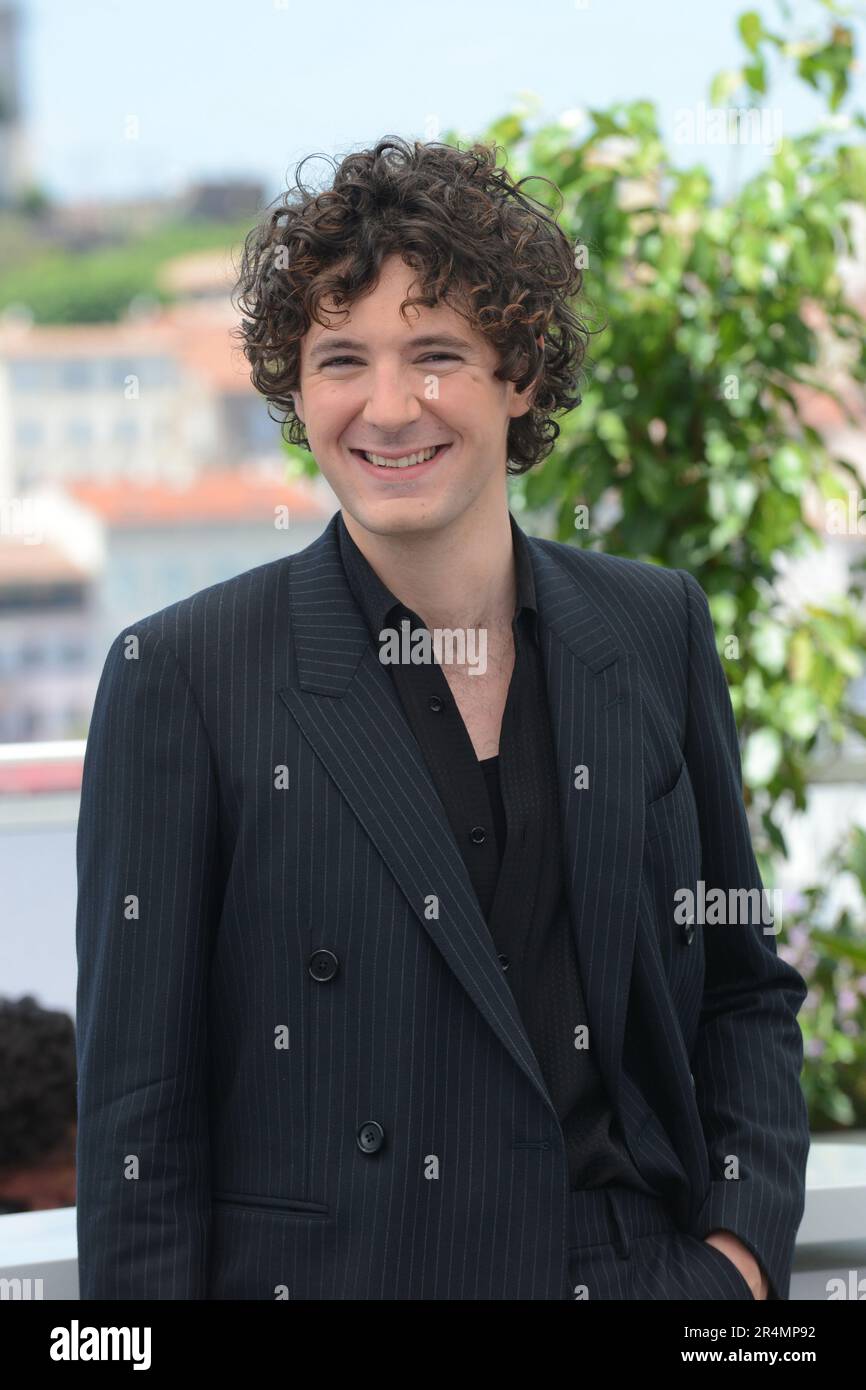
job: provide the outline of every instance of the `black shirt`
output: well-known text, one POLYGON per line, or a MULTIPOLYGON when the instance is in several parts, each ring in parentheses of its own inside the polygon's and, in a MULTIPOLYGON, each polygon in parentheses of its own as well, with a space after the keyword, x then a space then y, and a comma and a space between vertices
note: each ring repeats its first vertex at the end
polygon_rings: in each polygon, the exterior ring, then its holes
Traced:
MULTIPOLYGON (((386 662, 413 733, 429 767, 564 1131, 571 1188, 599 1187, 610 1182, 652 1192, 632 1164, 589 1043, 582 1046, 587 1018, 565 886, 560 808, 531 562, 522 532, 509 511, 517 576, 517 603, 512 625, 516 658, 503 715, 498 756, 479 761, 440 663, 386 662)), ((419 616, 404 606, 384 585, 350 536, 340 511, 338 525, 340 551, 348 585, 367 622, 377 657, 383 628, 400 631, 401 620, 410 623, 410 633, 427 628, 419 616)))

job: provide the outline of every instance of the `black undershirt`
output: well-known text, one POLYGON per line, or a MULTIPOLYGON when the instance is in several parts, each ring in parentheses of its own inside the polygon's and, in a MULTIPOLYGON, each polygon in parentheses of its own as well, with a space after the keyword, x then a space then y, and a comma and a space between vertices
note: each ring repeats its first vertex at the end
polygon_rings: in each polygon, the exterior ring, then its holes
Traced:
POLYGON ((501 790, 499 768, 499 754, 479 761, 484 774, 494 820, 494 828, 500 860, 504 854, 506 834, 506 819, 504 805, 501 790))

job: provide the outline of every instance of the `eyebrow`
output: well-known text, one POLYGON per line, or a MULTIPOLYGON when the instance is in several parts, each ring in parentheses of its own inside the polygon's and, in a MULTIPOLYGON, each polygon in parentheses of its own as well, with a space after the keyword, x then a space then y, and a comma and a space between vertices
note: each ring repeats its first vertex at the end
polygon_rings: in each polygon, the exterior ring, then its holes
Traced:
MULTIPOLYGON (((413 337, 407 344, 407 350, 414 351, 421 348, 434 346, 455 348, 465 351, 470 350, 471 345, 460 337, 448 334, 430 334, 413 337)), ((310 360, 314 361, 338 350, 363 351, 366 345, 359 340, 346 337, 338 337, 325 341, 321 339, 310 353, 310 360)))

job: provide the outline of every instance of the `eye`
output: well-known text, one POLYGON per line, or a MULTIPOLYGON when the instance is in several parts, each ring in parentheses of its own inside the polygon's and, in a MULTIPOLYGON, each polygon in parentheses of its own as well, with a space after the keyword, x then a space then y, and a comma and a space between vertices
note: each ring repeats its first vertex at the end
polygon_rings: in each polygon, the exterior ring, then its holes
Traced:
MULTIPOLYGON (((338 356, 321 362, 322 367, 336 366, 348 363, 356 362, 359 360, 348 356, 338 356)), ((457 361, 462 360, 454 354, 446 353, 430 353, 420 360, 425 361, 438 358, 447 361, 457 361)))

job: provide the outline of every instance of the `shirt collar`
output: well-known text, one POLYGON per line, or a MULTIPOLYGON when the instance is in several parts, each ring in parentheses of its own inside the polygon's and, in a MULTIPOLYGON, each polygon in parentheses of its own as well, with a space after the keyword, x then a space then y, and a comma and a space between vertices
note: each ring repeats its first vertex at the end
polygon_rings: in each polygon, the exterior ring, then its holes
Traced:
MULTIPOLYGON (((340 554, 348 585, 366 621, 372 637, 378 642, 381 629, 394 625, 394 617, 409 615, 417 625, 423 626, 422 620, 401 602, 380 579, 349 533, 341 509, 338 513, 337 529, 340 554)), ((538 617, 534 574, 525 536, 509 510, 509 515, 516 566, 517 594, 514 620, 523 614, 532 636, 536 638, 538 617)))

